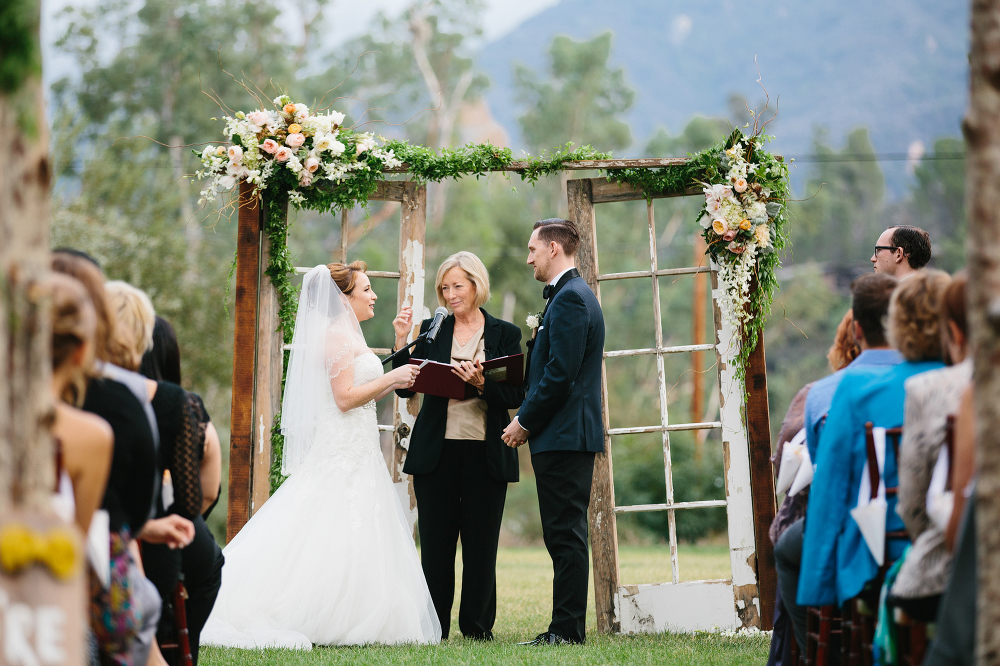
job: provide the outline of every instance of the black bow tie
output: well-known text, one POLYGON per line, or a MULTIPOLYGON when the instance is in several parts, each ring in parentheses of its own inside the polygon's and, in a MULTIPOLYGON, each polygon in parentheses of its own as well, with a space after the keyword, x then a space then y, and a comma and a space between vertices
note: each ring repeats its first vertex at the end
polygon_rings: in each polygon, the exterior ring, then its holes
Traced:
POLYGON ((543 299, 548 300, 552 295, 555 289, 555 285, 547 284, 543 289, 543 299))

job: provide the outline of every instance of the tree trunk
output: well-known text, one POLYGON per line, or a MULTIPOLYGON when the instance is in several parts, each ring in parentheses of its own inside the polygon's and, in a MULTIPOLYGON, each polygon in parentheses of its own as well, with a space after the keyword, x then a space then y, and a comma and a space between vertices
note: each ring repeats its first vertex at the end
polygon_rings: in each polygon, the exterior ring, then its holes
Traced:
MULTIPOLYGON (((0 92, 0 144, 0 242, 0 515, 14 507, 39 508, 46 504, 53 483, 54 459, 49 427, 53 409, 50 397, 50 328, 44 293, 39 284, 47 272, 48 254, 49 193, 51 170, 48 154, 48 130, 39 68, 25 67, 22 78, 0 92)), ((21 0, 13 4, 29 5, 26 15, 36 20, 24 27, 38 49, 38 0, 21 0)))
POLYGON ((986 527, 1000 524, 1000 404, 995 397, 1000 394, 1000 0, 973 0, 971 13, 970 106, 963 125, 968 145, 966 187, 966 197, 969 220, 967 246, 969 275, 968 290, 969 320, 974 369, 977 458, 976 515, 978 550, 977 664, 1000 664, 1000 531, 986 527))

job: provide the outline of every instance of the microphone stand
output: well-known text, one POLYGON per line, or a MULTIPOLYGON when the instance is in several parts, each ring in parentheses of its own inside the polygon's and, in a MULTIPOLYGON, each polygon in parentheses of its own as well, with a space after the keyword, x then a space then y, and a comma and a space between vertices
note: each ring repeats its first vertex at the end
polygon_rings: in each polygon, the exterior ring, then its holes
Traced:
POLYGON ((397 356, 408 350, 427 337, 430 331, 429 330, 417 336, 414 340, 398 350, 390 354, 387 358, 382 361, 383 365, 390 362, 392 360, 397 356))

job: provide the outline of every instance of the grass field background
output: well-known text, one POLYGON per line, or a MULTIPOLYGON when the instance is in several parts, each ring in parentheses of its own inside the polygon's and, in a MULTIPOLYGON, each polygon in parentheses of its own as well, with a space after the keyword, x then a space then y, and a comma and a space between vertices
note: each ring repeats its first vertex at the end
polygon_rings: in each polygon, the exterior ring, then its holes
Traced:
MULTIPOLYGON (((588 635, 586 645, 539 648, 519 647, 516 642, 530 639, 547 628, 551 606, 552 566, 545 549, 537 547, 500 549, 497 572, 498 604, 494 642, 487 644, 464 640, 457 631, 457 602, 453 608, 452 638, 438 646, 414 646, 318 647, 307 653, 281 650, 250 651, 212 648, 203 649, 199 663, 203 666, 252 666, 268 664, 312 665, 325 664, 752 664, 761 664, 767 661, 768 637, 759 634, 738 636, 665 634, 626 636, 605 636, 597 633, 591 588, 588 611, 588 635)), ((666 582, 671 579, 669 549, 665 546, 621 546, 620 551, 620 571, 622 584, 666 582)), ((680 580, 723 579, 730 577, 729 555, 726 546, 708 545, 682 545, 679 550, 680 580)), ((460 583, 461 561, 457 566, 460 583)))

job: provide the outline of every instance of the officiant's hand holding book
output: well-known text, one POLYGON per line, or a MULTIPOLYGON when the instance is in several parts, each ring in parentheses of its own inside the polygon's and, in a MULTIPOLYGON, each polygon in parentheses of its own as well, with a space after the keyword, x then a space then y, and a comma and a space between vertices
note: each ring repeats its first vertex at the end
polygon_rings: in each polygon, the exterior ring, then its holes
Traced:
MULTIPOLYGON (((457 371, 454 365, 422 359, 411 358, 408 363, 418 366, 421 371, 410 391, 460 400, 468 399, 478 394, 476 388, 464 380, 457 371)), ((524 354, 515 355, 488 360, 479 365, 485 378, 492 381, 503 382, 518 386, 523 384, 524 368, 524 354)))

